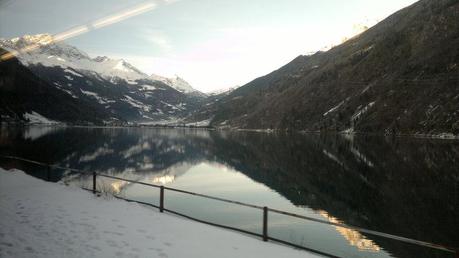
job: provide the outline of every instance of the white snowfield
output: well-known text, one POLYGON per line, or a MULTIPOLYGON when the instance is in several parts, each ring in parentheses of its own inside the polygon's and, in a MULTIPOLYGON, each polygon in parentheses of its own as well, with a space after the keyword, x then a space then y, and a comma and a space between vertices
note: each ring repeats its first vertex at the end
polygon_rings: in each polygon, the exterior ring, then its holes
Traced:
POLYGON ((220 257, 319 257, 317 255, 268 242, 263 242, 255 238, 187 220, 167 214, 160 213, 155 209, 119 200, 97 197, 86 191, 56 183, 50 183, 31 177, 18 170, 7 171, 0 168, 0 257, 134 257, 184 257, 189 258, 220 257))

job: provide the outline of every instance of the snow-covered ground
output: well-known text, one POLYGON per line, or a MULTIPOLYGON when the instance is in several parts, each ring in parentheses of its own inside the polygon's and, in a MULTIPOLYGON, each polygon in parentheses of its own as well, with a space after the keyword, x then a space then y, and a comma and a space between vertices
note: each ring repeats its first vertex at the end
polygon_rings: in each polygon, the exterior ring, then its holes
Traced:
POLYGON ((51 183, 34 178, 18 170, 6 171, 0 168, 0 257, 171 257, 232 257, 319 257, 310 253, 271 243, 263 242, 255 238, 187 220, 167 214, 160 213, 155 209, 119 200, 93 196, 91 193, 61 184, 51 183))

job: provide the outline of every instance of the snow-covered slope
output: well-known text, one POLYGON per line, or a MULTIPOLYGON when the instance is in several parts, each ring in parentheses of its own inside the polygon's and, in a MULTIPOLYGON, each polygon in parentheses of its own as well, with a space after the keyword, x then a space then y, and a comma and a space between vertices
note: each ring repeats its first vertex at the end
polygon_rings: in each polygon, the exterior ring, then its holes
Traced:
POLYGON ((189 83, 182 78, 177 75, 173 77, 169 78, 161 76, 155 74, 151 74, 150 78, 157 81, 160 81, 185 94, 197 93, 200 91, 198 91, 192 87, 189 83))
POLYGON ((293 257, 319 257, 318 255, 263 241, 255 238, 162 213, 147 207, 115 199, 97 198, 83 190, 61 184, 45 182, 27 175, 19 170, 6 171, 0 168, 0 208, 1 212, 0 229, 0 257, 57 257, 167 257, 184 258, 207 257, 293 257))

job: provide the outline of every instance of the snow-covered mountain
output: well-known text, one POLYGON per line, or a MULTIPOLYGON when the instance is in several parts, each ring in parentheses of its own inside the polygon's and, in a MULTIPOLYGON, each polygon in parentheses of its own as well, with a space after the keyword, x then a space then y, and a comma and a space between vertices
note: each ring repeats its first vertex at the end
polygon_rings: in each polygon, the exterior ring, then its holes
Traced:
POLYGON ((212 96, 223 95, 227 95, 234 91, 235 90, 241 86, 236 86, 234 87, 225 88, 213 91, 207 93, 207 95, 212 96))
MULTIPOLYGON (((57 92, 66 95, 81 105, 90 106, 104 117, 104 121, 124 121, 158 123, 166 123, 170 121, 179 121, 195 108, 202 99, 196 97, 189 84, 186 92, 175 89, 176 85, 188 84, 182 80, 154 79, 139 70, 122 59, 113 59, 104 56, 92 58, 84 52, 64 42, 53 42, 52 36, 44 34, 4 40, 0 40, 0 47, 10 51, 16 51, 18 60, 38 77, 49 85, 46 93, 57 92), (22 51, 32 46, 38 46, 31 51, 22 51)), ((35 112, 41 114, 33 108, 41 104, 29 98, 27 102, 28 109, 20 109, 22 114, 12 114, 27 119, 23 114, 35 112)), ((51 110, 46 118, 58 120, 51 110)), ((3 94, 17 94, 14 92, 6 92, 3 94)), ((13 73, 7 75, 13 77, 13 73)), ((68 120, 72 120, 70 115, 68 120)))
POLYGON ((160 81, 166 84, 183 93, 188 94, 196 94, 205 96, 205 94, 200 92, 195 89, 186 81, 182 78, 177 75, 173 77, 169 78, 161 76, 155 74, 151 74, 150 78, 157 81, 160 81))
POLYGON ((190 84, 183 79, 177 76, 170 78, 157 75, 149 76, 138 69, 123 59, 114 59, 104 56, 99 56, 92 58, 82 50, 63 42, 54 42, 52 36, 48 34, 38 34, 36 35, 24 35, 26 36, 10 39, 0 39, 0 46, 10 51, 17 51, 20 53, 18 57, 21 62, 27 66, 39 64, 50 67, 58 66, 64 68, 71 68, 78 71, 84 72, 96 73, 105 79, 111 80, 122 79, 129 83, 133 84, 137 80, 152 80, 159 81, 185 94, 198 93, 190 84), (21 50, 34 45, 38 46, 35 50, 28 52, 21 50))

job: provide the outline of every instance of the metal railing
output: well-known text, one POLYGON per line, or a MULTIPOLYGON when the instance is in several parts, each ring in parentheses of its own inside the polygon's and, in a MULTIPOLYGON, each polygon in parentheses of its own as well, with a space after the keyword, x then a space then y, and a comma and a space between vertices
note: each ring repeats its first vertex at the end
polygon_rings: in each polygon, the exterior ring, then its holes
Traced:
POLYGON ((159 206, 149 203, 130 199, 115 195, 112 196, 129 202, 133 202, 158 208, 160 212, 168 212, 195 221, 210 225, 232 230, 259 237, 264 241, 270 240, 304 250, 329 257, 340 257, 334 255, 276 238, 269 236, 268 231, 268 213, 271 212, 301 219, 327 225, 349 229, 376 236, 418 246, 434 249, 454 254, 459 258, 459 248, 451 247, 439 244, 431 243, 391 234, 376 231, 354 226, 338 223, 326 221, 311 217, 297 214, 257 205, 227 199, 198 193, 188 191, 184 190, 127 179, 100 173, 92 172, 45 163, 14 156, 6 156, 0 155, 0 158, 11 159, 46 167, 48 172, 47 178, 50 179, 50 171, 52 168, 65 170, 87 175, 92 175, 92 189, 81 187, 85 190, 90 191, 95 194, 100 193, 97 189, 97 178, 98 176, 127 182, 156 188, 160 189, 160 195, 159 206), (242 229, 206 221, 175 211, 166 208, 164 202, 165 190, 196 196, 204 198, 238 205, 261 210, 263 219, 262 228, 262 234, 256 233, 242 229))

